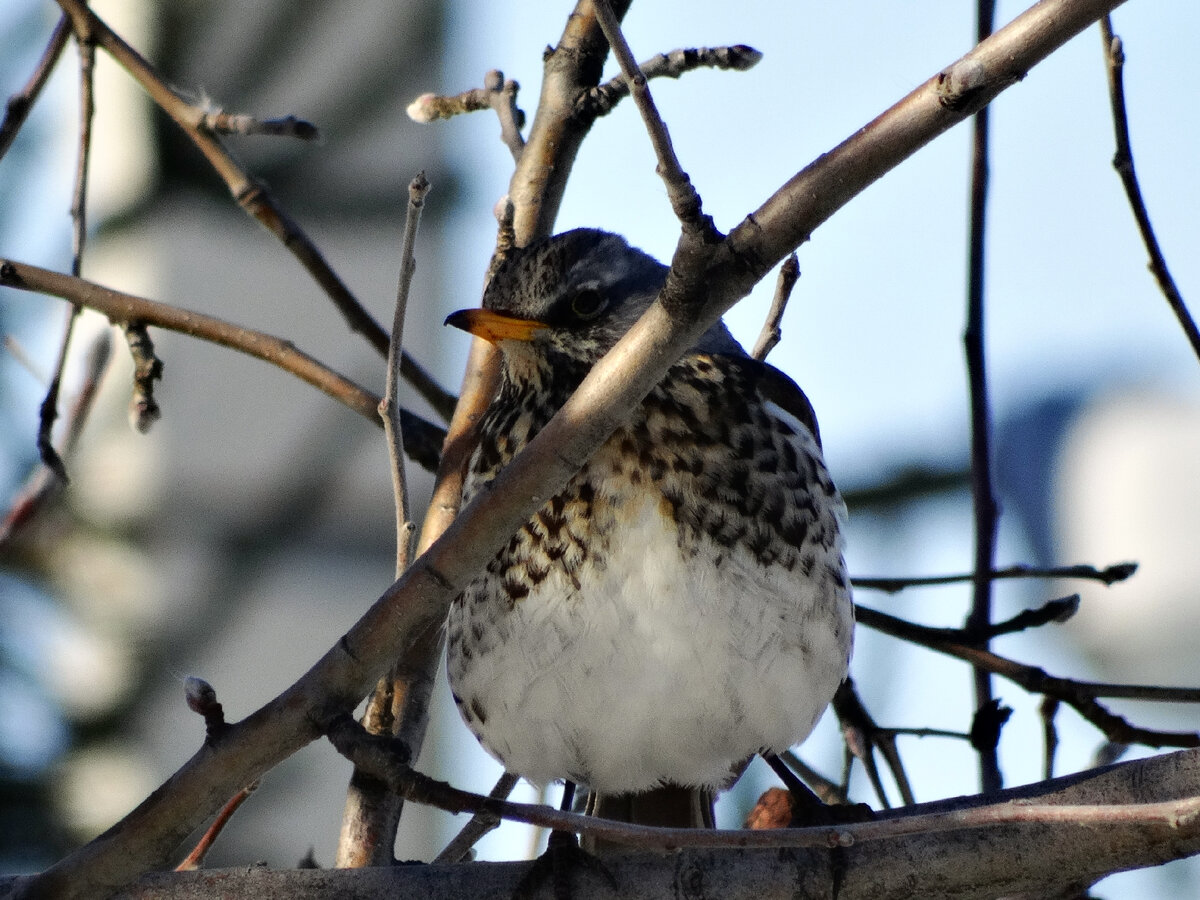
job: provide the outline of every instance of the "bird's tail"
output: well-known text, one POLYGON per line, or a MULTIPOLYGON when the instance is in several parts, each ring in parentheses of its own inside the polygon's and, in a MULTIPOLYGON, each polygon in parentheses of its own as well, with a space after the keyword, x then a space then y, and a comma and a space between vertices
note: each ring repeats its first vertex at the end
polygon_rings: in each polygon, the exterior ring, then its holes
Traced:
MULTIPOLYGON (((629 794, 590 794, 586 811, 589 815, 629 823, 674 828, 715 828, 714 793, 711 789, 665 785, 648 791, 629 794)), ((601 855, 630 849, 630 845, 584 836, 582 843, 584 849, 594 854, 601 855)))

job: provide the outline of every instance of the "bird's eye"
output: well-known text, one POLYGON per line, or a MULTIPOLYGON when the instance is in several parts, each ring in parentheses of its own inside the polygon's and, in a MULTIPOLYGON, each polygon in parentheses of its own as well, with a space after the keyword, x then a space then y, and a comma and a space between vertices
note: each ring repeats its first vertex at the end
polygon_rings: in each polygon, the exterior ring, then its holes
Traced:
POLYGON ((602 312, 607 305, 607 300, 596 288, 583 288, 574 294, 571 299, 571 311, 578 319, 587 320, 594 318, 602 312))

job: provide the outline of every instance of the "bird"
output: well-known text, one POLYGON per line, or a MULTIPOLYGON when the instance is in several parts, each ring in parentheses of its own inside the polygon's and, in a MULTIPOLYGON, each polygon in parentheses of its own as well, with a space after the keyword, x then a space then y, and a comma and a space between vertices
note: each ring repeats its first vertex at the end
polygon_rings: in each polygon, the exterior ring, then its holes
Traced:
MULTIPOLYGON (((712 826, 711 797, 736 779, 754 753, 776 754, 805 740, 849 671, 855 621, 844 555, 846 509, 824 463, 816 418, 805 394, 786 374, 747 355, 719 320, 682 356, 579 471, 516 532, 452 603, 447 622, 447 672, 454 702, 475 738, 508 770, 540 786, 561 780, 587 787, 601 815, 665 825, 712 826), (637 813, 639 799, 674 796, 672 811, 637 813)), ((487 486, 552 417, 597 362, 655 300, 669 269, 614 233, 582 227, 509 251, 487 282, 481 307, 453 312, 445 322, 494 343, 501 355, 500 386, 481 419, 462 489, 464 505, 487 486)))

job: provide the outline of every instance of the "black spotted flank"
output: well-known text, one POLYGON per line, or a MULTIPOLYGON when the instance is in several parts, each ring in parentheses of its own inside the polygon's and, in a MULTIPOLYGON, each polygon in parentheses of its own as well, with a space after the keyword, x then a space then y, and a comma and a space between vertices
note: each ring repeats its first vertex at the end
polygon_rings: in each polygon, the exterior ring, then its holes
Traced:
POLYGON ((505 578, 503 582, 503 587, 509 599, 509 604, 510 608, 529 594, 531 589, 529 582, 521 579, 511 571, 505 578))

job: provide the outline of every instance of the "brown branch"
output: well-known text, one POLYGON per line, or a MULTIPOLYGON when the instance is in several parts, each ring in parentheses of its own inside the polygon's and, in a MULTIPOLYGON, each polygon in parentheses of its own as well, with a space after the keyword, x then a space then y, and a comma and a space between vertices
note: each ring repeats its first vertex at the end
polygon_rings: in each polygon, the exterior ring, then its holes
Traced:
MULTIPOLYGON (((110 28, 81 0, 56 0, 72 20, 75 34, 87 35, 134 78, 195 144, 227 186, 230 193, 240 206, 280 240, 300 262, 338 308, 351 330, 360 333, 384 356, 388 352, 388 334, 352 294, 307 235, 263 185, 251 178, 229 153, 216 135, 204 126, 208 110, 190 103, 167 83, 152 65, 110 28)), ((439 415, 449 419, 455 400, 417 363, 405 355, 403 372, 406 378, 439 415)))
POLYGON ((1072 680, 1051 675, 1041 668, 1016 662, 979 647, 945 639, 939 629, 914 624, 869 608, 856 606, 857 623, 957 658, 1011 681, 1031 693, 1054 697, 1071 706, 1111 740, 1121 743, 1137 743, 1152 747, 1200 747, 1200 733, 1155 731, 1131 725, 1126 719, 1111 712, 1096 700, 1102 697, 1181 702, 1200 702, 1200 689, 1105 684, 1072 680))
MULTIPOLYGON (((582 2, 569 19, 558 48, 548 56, 538 111, 527 146, 521 147, 500 226, 497 244, 488 277, 513 241, 524 243, 549 234, 575 154, 587 128, 568 122, 574 94, 598 80, 606 49, 587 2, 582 2), (545 193, 530 193, 530 185, 548 171, 553 177, 537 182, 545 193), (546 167, 544 172, 533 165, 536 160, 546 167), (517 229, 518 209, 523 224, 517 229)), ((499 379, 498 353, 487 341, 475 340, 472 344, 459 401, 452 418, 418 547, 422 553, 444 533, 458 514, 465 467, 476 442, 476 424, 494 395, 499 379)), ((429 699, 444 638, 439 625, 444 614, 421 628, 394 668, 377 686, 369 706, 381 714, 386 706, 390 725, 408 746, 419 748, 427 725, 429 699)), ((508 94, 508 110, 515 110, 515 82, 508 94)), ((502 78, 497 71, 488 77, 492 87, 502 78)), ((493 92, 488 103, 499 99, 493 92)), ((506 114, 497 108, 503 122, 506 114)))
POLYGON ((39 407, 39 425, 36 437, 36 446, 41 462, 62 485, 69 484, 69 479, 63 459, 53 445, 52 434, 53 428, 58 416, 58 407, 62 381, 75 324, 81 307, 74 303, 67 311, 52 376, 45 395, 39 407))
POLYGON ((4 157, 40 94, 63 51, 71 34, 70 19, 64 14, 55 27, 44 51, 29 79, 21 90, 11 95, 6 104, 4 117, 0 124, 0 160, 4 157))
MULTIPOLYGON (((0 257, 0 285, 55 296, 101 312, 116 324, 142 323, 181 333, 244 353, 272 364, 304 381, 379 425, 378 397, 299 350, 291 342, 209 316, 106 288, 92 282, 0 257)), ((443 432, 436 426, 405 410, 404 415, 405 450, 414 461, 431 470, 436 467, 443 432)))
MULTIPOLYGON (((87 188, 91 147, 92 123, 94 115, 94 48, 88 35, 76 34, 79 56, 79 142, 71 208, 72 230, 72 259, 71 274, 78 277, 81 273, 87 234, 87 188)), ((54 424, 58 416, 58 405, 63 375, 67 361, 75 325, 82 308, 76 302, 68 311, 55 363, 46 394, 39 408, 39 426, 36 438, 36 446, 43 464, 65 485, 69 480, 63 459, 53 446, 52 433, 54 424)))
MULTIPOLYGON (((99 386, 111 358, 111 340, 108 332, 101 332, 90 344, 85 354, 83 380, 65 418, 66 422, 62 443, 64 455, 69 455, 75 447, 93 406, 99 386)), ((7 543, 17 531, 34 518, 50 499, 56 496, 62 485, 61 480, 48 468, 38 465, 30 475, 13 500, 0 526, 0 547, 7 543)))
POLYGON ((966 733, 944 729, 921 727, 889 727, 879 726, 878 729, 881 733, 898 736, 906 736, 922 738, 929 737, 934 737, 965 741, 970 739, 970 735, 966 733))
POLYGON ((305 141, 314 141, 320 139, 320 131, 314 124, 291 115, 269 119, 259 119, 247 114, 233 114, 218 109, 206 113, 201 123, 202 127, 214 133, 219 134, 283 136, 305 141))
MULTIPOLYGON (((331 722, 327 737, 338 751, 415 802, 431 805, 452 813, 483 812, 508 820, 603 838, 618 843, 645 848, 720 847, 755 848, 855 846, 905 835, 928 834, 1009 824, 1029 823, 1099 827, 1124 822, 1186 828, 1200 841, 1200 795, 1151 803, 1065 804, 1018 799, 1029 794, 1029 788, 1000 793, 1000 797, 985 795, 909 808, 863 823, 776 830, 720 830, 654 827, 607 820, 541 805, 518 803, 467 792, 417 772, 393 752, 392 742, 367 734, 350 716, 340 716, 331 722)), ((1066 784, 1101 773, 1094 771, 1059 781, 1066 784)), ((1034 787, 1050 792, 1056 787, 1051 781, 1034 787)))
MULTIPOLYGON (((400 360, 408 299, 415 268, 414 248, 425 196, 430 188, 423 172, 409 183, 409 199, 401 251, 401 261, 387 370, 386 389, 378 410, 385 429, 393 488, 396 528, 395 576, 399 577, 408 566, 411 558, 415 528, 412 522, 404 464, 402 417, 398 399, 400 360)), ((391 864, 402 807, 401 799, 377 780, 356 770, 351 777, 337 850, 336 865, 342 868, 391 864)), ((362 722, 370 733, 392 737, 400 742, 400 748, 408 759, 415 759, 419 752, 423 728, 414 747, 398 733, 402 718, 397 713, 400 698, 407 698, 412 686, 405 679, 402 667, 398 667, 383 678, 368 703, 362 722)))
POLYGON ((414 528, 410 518, 406 479, 404 473, 404 456, 402 418, 398 396, 403 345, 403 331, 412 279, 416 268, 414 249, 422 211, 430 185, 422 171, 409 183, 409 199, 401 251, 401 261, 393 326, 388 357, 388 369, 385 394, 379 409, 388 439, 397 527, 395 572, 397 577, 408 567, 412 552, 414 528))
MULTIPOLYGON (((510 183, 509 198, 514 208, 513 228, 518 246, 524 246, 534 239, 551 234, 569 174, 583 140, 592 122, 573 115, 578 98, 599 83, 608 49, 608 44, 599 26, 592 0, 578 0, 557 46, 544 57, 542 88, 527 142, 510 183)), ((617 0, 611 5, 618 18, 623 17, 632 0, 617 0)))
MULTIPOLYGON (((681 848, 668 853, 620 854, 605 862, 624 896, 642 898, 679 897, 681 885, 702 885, 705 896, 750 900, 766 896, 825 897, 836 895, 842 900, 911 896, 923 886, 936 885, 937 894, 979 900, 1001 896, 1076 896, 1104 874, 1195 854, 1200 847, 1196 823, 1191 817, 1198 764, 1197 754, 1190 751, 1138 761, 1001 794, 1001 802, 985 807, 979 797, 923 805, 920 810, 931 813, 965 812, 978 826, 861 841, 851 827, 825 831, 839 847, 835 866, 828 846, 779 850, 681 848), (1084 813, 1079 822, 1071 821, 1071 809, 1084 813)), ((350 871, 238 869, 146 875, 123 896, 152 900, 169 900, 181 896, 211 896, 243 887, 255 897, 312 900, 334 896, 422 897, 426 900, 509 900, 529 863, 473 863, 466 865, 401 866, 350 871)), ((604 880, 577 880, 571 895, 578 900, 597 900, 614 896, 604 880)), ((0 882, 0 891, 22 887, 29 879, 12 876, 0 882)))
POLYGON ((764 360, 781 339, 781 321, 792 292, 800 274, 798 259, 795 253, 791 253, 780 268, 771 306, 751 354, 754 359, 764 360))
MULTIPOLYGON (((1017 578, 1074 578, 1099 581, 1108 586, 1127 579, 1136 572, 1137 564, 1132 562, 1123 562, 1099 569, 1089 565, 1041 568, 1024 565, 1016 565, 1001 569, 993 569, 989 577, 993 580, 1017 578)), ((888 578, 866 577, 852 579, 855 589, 871 589, 893 594, 909 587, 946 585, 972 581, 973 573, 905 578, 888 578)))
MULTIPOLYGON (((935 636, 940 640, 983 647, 986 641, 996 637, 1052 623, 1060 623, 1072 618, 1080 606, 1081 598, 1077 593, 1069 596, 1048 601, 1039 607, 1022 611, 1007 620, 989 625, 981 635, 967 628, 941 628, 925 626, 914 626, 922 629, 922 633, 931 638, 935 636)), ((866 610, 868 617, 872 614, 872 610, 866 610)))
POLYGON ((258 787, 258 781, 238 791, 220 810, 214 820, 191 852, 175 868, 176 872, 192 871, 200 868, 204 860, 219 836, 240 807, 258 787))
POLYGON ((87 194, 92 138, 92 123, 95 109, 94 98, 94 82, 95 50, 89 36, 76 33, 80 63, 80 93, 79 148, 71 209, 73 228, 71 274, 78 277, 82 274, 82 264, 87 235, 87 194))
POLYGON ((1140 234, 1150 259, 1149 268, 1196 355, 1200 359, 1200 333, 1170 272, 1154 231, 1141 191, 1134 164, 1126 108, 1123 83, 1124 53, 1121 38, 1113 34, 1110 17, 1106 15, 1099 22, 1106 61, 1116 147, 1112 163, 1121 180, 1140 234))
MULTIPOLYGON (((660 53, 640 64, 639 68, 646 79, 663 77, 678 79, 685 73, 701 68, 715 68, 723 70, 746 71, 755 66, 762 58, 762 53, 746 44, 712 48, 705 47, 673 50, 665 54, 660 53)), ((611 112, 620 101, 629 96, 629 83, 623 73, 582 94, 576 104, 576 114, 581 117, 598 118, 611 112)))
MULTIPOLYGON (((472 818, 434 859, 435 863, 464 861, 471 849, 482 837, 499 826, 502 820, 500 816, 485 810, 480 810, 474 814, 472 818)), ((519 776, 504 771, 487 796, 491 799, 507 799, 519 780, 519 776)))
POLYGON ((130 425, 140 433, 148 433, 154 422, 161 418, 161 410, 154 396, 154 381, 162 379, 163 363, 156 355, 154 345, 144 322, 125 323, 124 332, 134 364, 133 389, 129 406, 130 425))
MULTIPOLYGON (((204 748, 121 822, 41 875, 22 881, 19 894, 84 898, 111 890, 164 860, 183 837, 238 789, 321 734, 334 714, 351 709, 397 657, 443 616, 450 602, 543 501, 563 486, 674 362, 720 315, 852 196, 1023 76, 1028 69, 1118 4, 1118 0, 1044 0, 795 176, 704 257, 695 256, 691 269, 672 270, 662 297, 596 366, 559 412, 411 567, 300 680, 246 719, 231 726, 216 748, 204 748), (689 294, 687 288, 702 285, 704 294, 689 294)), ((544 125, 535 120, 518 169, 531 177, 510 190, 518 239, 546 231, 561 198, 563 173, 539 166, 573 160, 583 133, 552 115, 544 125), (534 148, 539 132, 563 138, 561 143, 534 148)), ((540 109, 569 110, 578 91, 562 91, 598 77, 603 41, 591 33, 596 21, 588 3, 580 3, 565 32, 583 41, 571 54, 549 53, 540 109)))

